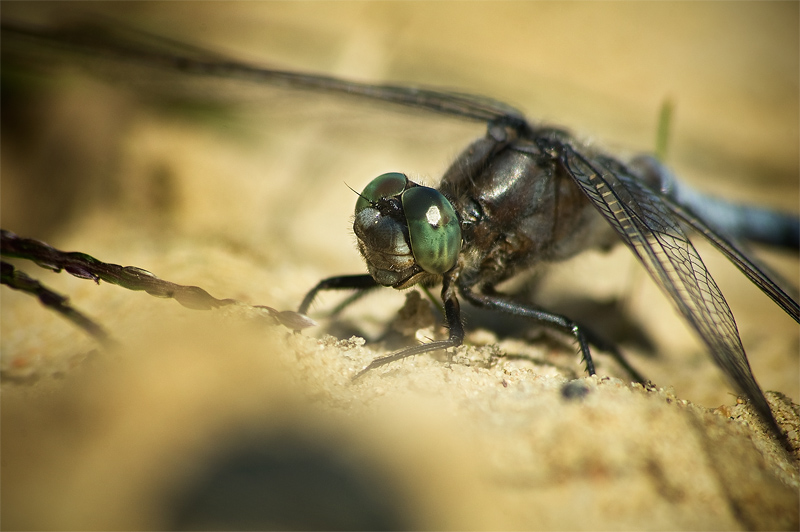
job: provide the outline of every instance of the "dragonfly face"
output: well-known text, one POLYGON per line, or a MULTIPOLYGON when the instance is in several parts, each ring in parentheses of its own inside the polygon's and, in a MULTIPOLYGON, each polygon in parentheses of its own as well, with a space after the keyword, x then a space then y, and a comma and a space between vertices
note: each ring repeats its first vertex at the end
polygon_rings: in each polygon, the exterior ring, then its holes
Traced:
POLYGON ((355 210, 354 232, 358 240, 359 249, 366 260, 369 271, 378 284, 397 288, 406 288, 427 277, 440 275, 450 270, 455 264, 461 248, 461 233, 458 219, 451 203, 438 190, 417 185, 401 173, 389 173, 376 177, 360 194, 355 210))

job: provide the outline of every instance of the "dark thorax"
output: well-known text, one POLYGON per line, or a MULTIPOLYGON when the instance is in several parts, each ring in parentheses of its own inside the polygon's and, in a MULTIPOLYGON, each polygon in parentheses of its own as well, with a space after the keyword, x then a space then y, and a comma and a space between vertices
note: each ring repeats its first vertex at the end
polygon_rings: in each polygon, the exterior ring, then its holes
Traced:
POLYGON ((483 137, 475 141, 458 157, 445 174, 438 189, 453 202, 460 217, 464 242, 461 260, 460 284, 491 286, 536 263, 553 262, 567 259, 589 248, 607 248, 619 240, 556 159, 537 145, 534 139, 519 135, 511 128, 494 127, 483 137))

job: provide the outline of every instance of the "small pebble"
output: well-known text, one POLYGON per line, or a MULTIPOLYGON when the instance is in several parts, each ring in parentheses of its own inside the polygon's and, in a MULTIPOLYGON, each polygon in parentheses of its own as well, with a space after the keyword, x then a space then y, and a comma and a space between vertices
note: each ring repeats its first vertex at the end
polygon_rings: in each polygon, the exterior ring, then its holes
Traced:
POLYGON ((577 379, 568 382, 562 386, 561 391, 562 397, 567 400, 583 399, 590 391, 589 387, 581 380, 577 379))

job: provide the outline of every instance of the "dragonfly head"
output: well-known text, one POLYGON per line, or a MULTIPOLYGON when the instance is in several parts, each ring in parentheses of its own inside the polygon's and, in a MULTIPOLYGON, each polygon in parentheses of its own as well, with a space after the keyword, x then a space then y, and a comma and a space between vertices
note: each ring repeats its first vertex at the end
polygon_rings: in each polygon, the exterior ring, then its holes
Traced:
POLYGON ((452 204, 437 190, 416 184, 400 173, 387 173, 379 176, 369 183, 360 195, 355 208, 354 231, 357 237, 359 249, 366 261, 370 274, 380 285, 401 288, 410 286, 431 275, 440 275, 451 269, 456 263, 461 247, 461 233, 459 221, 452 204))

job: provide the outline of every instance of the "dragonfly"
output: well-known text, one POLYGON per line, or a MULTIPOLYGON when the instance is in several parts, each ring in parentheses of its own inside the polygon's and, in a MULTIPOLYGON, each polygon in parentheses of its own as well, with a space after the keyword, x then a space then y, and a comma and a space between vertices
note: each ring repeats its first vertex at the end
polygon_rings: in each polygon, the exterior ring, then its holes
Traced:
POLYGON ((353 230, 369 273, 329 277, 310 289, 297 311, 304 315, 320 292, 328 290, 364 291, 382 287, 404 289, 418 284, 427 287, 441 285, 441 297, 449 338, 406 348, 374 360, 354 377, 397 360, 462 345, 465 335, 459 298, 475 306, 521 316, 569 335, 576 340, 588 374, 596 374, 590 348, 612 349, 581 323, 498 292, 496 285, 536 265, 561 262, 590 249, 608 249, 620 243, 625 244, 703 342, 715 363, 752 405, 766 426, 778 439, 786 440, 749 365, 731 309, 689 238, 693 233, 706 239, 795 321, 800 322, 798 295, 750 253, 742 242, 749 241, 800 250, 800 220, 797 215, 726 201, 698 192, 680 181, 654 157, 640 156, 624 161, 580 141, 564 129, 536 124, 514 107, 492 98, 447 90, 402 85, 363 83, 325 75, 263 67, 164 39, 153 47, 124 36, 16 25, 4 21, 2 32, 45 46, 67 48, 79 54, 100 55, 202 78, 221 78, 343 96, 445 115, 486 125, 486 133, 468 146, 446 171, 437 188, 420 185, 398 171, 380 175, 356 195, 353 230))

